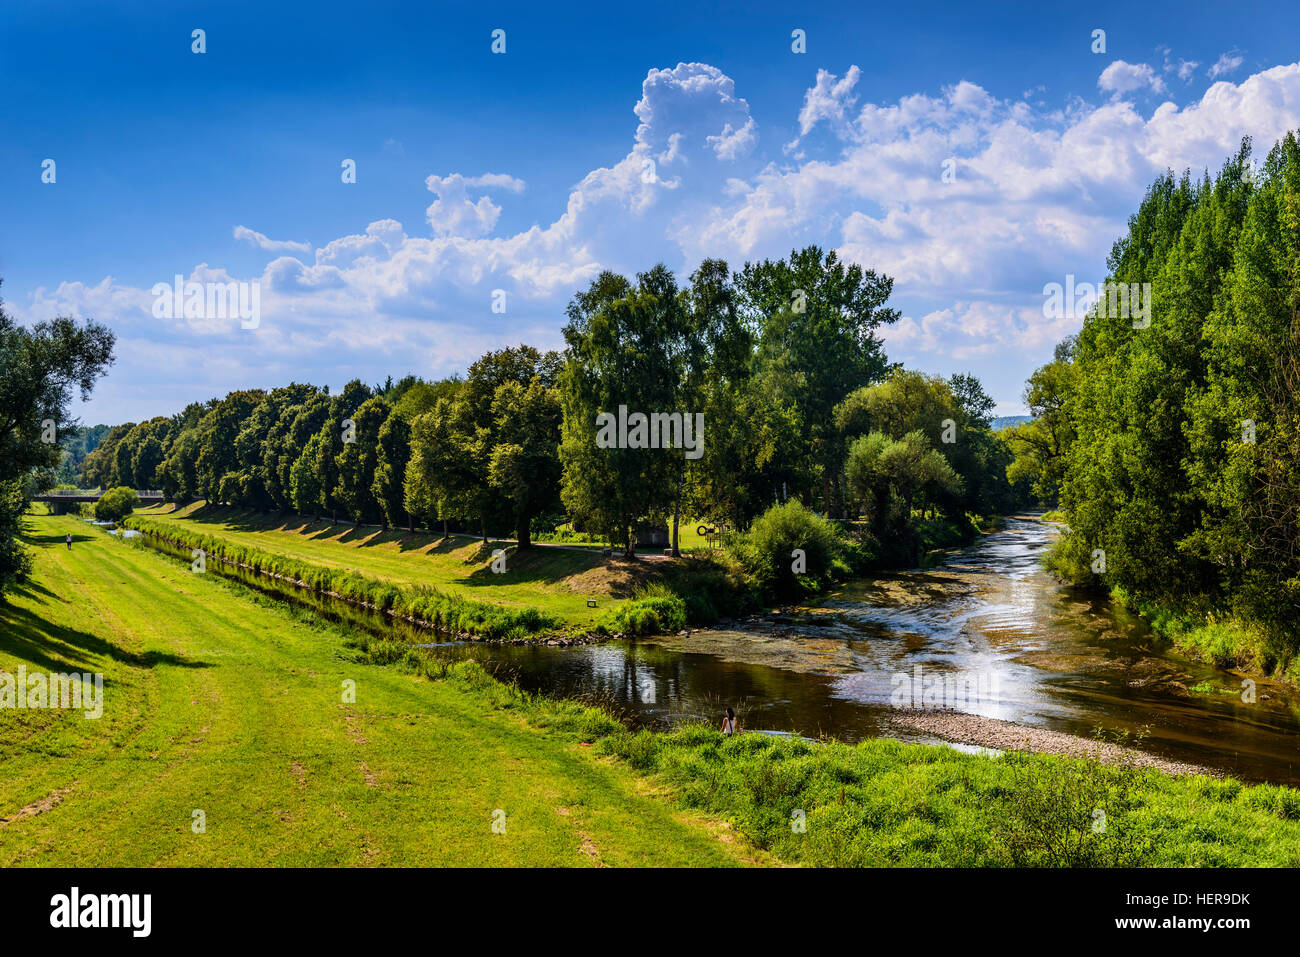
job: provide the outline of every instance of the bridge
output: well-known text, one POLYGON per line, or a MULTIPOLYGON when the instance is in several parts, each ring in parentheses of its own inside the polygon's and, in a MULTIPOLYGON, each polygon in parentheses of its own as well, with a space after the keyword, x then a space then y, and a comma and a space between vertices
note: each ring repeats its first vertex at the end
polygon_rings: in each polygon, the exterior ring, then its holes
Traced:
MULTIPOLYGON (((32 497, 32 501, 56 504, 91 503, 98 501, 105 492, 101 489, 88 490, 72 489, 59 489, 41 493, 32 497)), ((164 492, 160 490, 135 490, 135 494, 142 504, 157 504, 164 502, 164 492)))

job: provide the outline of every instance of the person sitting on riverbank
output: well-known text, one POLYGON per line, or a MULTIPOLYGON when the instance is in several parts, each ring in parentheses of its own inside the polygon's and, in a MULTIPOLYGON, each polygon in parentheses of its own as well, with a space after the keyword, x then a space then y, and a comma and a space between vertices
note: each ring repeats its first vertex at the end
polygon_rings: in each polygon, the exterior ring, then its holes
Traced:
POLYGON ((732 735, 738 733, 739 730, 734 711, 731 707, 727 707, 722 726, 722 733, 725 735, 732 735))

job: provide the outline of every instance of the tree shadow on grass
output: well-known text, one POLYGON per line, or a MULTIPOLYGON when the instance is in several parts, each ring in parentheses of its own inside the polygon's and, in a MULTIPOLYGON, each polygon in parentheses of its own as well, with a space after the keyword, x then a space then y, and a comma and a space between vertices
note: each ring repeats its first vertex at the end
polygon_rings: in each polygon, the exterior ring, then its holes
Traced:
POLYGON ((607 559, 585 552, 535 547, 521 551, 515 546, 491 542, 486 546, 480 546, 470 559, 481 563, 479 567, 461 579, 460 584, 477 587, 523 584, 557 585, 585 573, 592 573, 609 588, 611 596, 620 591, 630 594, 648 578, 639 565, 607 559), (507 572, 495 573, 491 567, 492 552, 498 548, 505 548, 507 572))
MULTIPOLYGON (((26 609, 12 604, 0 604, 0 650, 50 671, 59 671, 71 666, 86 669, 91 663, 91 656, 102 656, 133 667, 152 668, 158 665, 169 665, 188 668, 206 668, 212 665, 166 652, 152 650, 139 654, 125 650, 99 636, 54 624, 26 609)), ((43 594, 59 600, 47 590, 28 583, 13 590, 13 594, 22 596, 39 605, 48 604, 47 600, 37 596, 43 594)))
MULTIPOLYGON (((27 533, 22 536, 22 541, 34 547, 66 546, 66 533, 51 534, 35 533, 27 533)), ((89 534, 73 533, 72 540, 74 545, 79 542, 86 542, 91 541, 93 536, 89 534)))

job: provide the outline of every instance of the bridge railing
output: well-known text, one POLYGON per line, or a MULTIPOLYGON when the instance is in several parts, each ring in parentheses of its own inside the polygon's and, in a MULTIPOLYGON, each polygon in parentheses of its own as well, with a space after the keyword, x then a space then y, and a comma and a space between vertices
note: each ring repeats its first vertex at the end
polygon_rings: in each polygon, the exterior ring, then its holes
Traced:
MULTIPOLYGON (((87 490, 75 489, 56 489, 41 493, 42 497, 84 497, 92 495, 102 495, 104 490, 96 488, 87 490)), ((164 490, 134 490, 138 498, 164 498, 164 490)))

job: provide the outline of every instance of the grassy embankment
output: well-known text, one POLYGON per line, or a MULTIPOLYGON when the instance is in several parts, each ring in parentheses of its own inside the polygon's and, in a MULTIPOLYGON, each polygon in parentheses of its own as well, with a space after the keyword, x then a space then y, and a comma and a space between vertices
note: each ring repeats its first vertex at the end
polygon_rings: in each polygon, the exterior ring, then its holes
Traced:
POLYGON ((105 677, 104 717, 94 721, 66 711, 0 710, 0 864, 121 865, 447 865, 733 864, 750 858, 722 827, 656 799, 635 776, 578 744, 617 727, 603 714, 574 704, 527 699, 472 667, 457 668, 442 680, 428 681, 398 667, 371 667, 340 631, 213 575, 194 575, 186 565, 116 539, 72 517, 31 518, 36 577, 0 608, 0 671, 101 672, 105 677), (506 811, 506 834, 493 834, 491 814, 506 811), (343 701, 343 681, 356 681, 355 704, 343 701), (193 833, 193 811, 206 814, 206 833, 193 833), (75 538, 70 552, 62 543, 69 530, 75 538))
MULTIPOLYGON (((686 625, 707 626, 724 617, 754 611, 780 601, 746 570, 737 555, 683 536, 684 558, 674 561, 626 561, 620 556, 602 557, 598 550, 540 545, 523 552, 506 542, 343 524, 195 503, 177 510, 168 505, 137 509, 128 525, 248 566, 310 583, 313 587, 433 623, 448 630, 494 639, 527 640, 563 632, 572 635, 620 633, 639 635, 677 631, 686 625), (506 572, 492 572, 491 556, 498 547, 506 551, 506 572)), ((953 548, 968 545, 995 522, 968 515, 961 520, 917 516, 906 554, 876 544, 860 522, 841 527, 858 544, 852 564, 860 574, 876 568, 903 567, 918 559, 925 568, 941 562, 953 548)))
POLYGON ((448 668, 397 643, 347 635, 244 588, 112 538, 71 518, 37 518, 29 542, 36 547, 36 579, 0 611, 0 669, 97 670, 106 675, 106 714, 98 721, 53 711, 0 711, 0 864, 725 864, 768 859, 732 832, 792 863, 912 865, 1141 863, 1179 865, 1298 864, 1300 860, 1300 791, 1202 778, 1183 779, 1044 756, 993 758, 882 740, 851 746, 747 735, 728 740, 700 725, 669 735, 627 732, 595 709, 525 696, 471 666, 448 668), (507 834, 491 833, 491 813, 506 810, 507 834), (356 703, 340 700, 343 680, 356 681, 356 703), (206 834, 192 832, 193 810, 206 812, 206 834), (1093 831, 1098 806, 1106 810, 1106 831, 1093 831), (69 552, 60 543, 69 529, 77 540, 69 552))
MULTIPOLYGON (((594 551, 539 546, 525 551, 498 542, 373 528, 196 505, 171 513, 169 506, 140 509, 127 521, 132 527, 170 537, 181 544, 205 549, 211 554, 254 566, 449 628, 487 638, 529 638, 560 632, 583 634, 601 630, 622 631, 663 593, 664 581, 699 575, 697 569, 710 563, 694 559, 670 565, 606 558, 594 551), (506 572, 495 573, 490 565, 495 548, 505 549, 506 572)), ((680 628, 684 620, 679 616, 661 624, 680 628)), ((653 619, 635 630, 653 630, 653 619)), ((705 574, 716 578, 724 573, 717 568, 705 574)))

